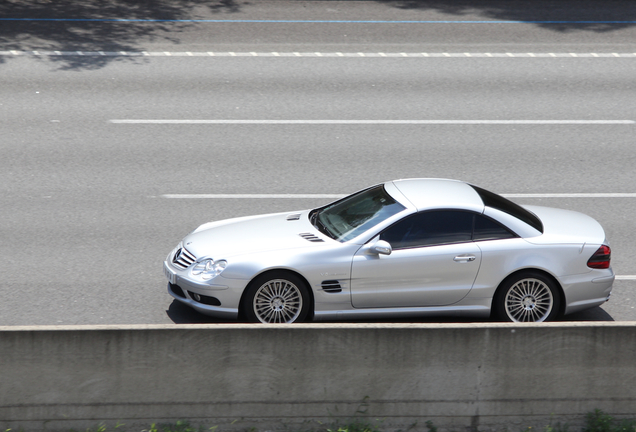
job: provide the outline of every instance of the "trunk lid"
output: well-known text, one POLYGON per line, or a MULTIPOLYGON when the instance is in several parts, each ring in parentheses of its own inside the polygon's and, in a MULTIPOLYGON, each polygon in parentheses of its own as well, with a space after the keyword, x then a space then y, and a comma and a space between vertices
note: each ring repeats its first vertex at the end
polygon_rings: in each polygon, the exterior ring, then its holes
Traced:
POLYGON ((593 218, 582 213, 568 210, 538 206, 524 206, 525 208, 534 213, 541 219, 544 229, 543 235, 525 239, 529 242, 535 244, 581 244, 585 243, 592 244, 607 244, 604 230, 600 224, 593 218))

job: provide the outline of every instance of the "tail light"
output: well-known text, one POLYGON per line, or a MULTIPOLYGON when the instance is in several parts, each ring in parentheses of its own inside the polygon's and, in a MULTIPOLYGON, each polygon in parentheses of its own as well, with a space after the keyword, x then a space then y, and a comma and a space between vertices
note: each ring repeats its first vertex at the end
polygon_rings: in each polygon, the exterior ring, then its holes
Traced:
POLYGON ((611 251, 610 247, 606 245, 602 245, 592 256, 588 261, 587 264, 588 267, 596 269, 606 269, 610 267, 611 251))

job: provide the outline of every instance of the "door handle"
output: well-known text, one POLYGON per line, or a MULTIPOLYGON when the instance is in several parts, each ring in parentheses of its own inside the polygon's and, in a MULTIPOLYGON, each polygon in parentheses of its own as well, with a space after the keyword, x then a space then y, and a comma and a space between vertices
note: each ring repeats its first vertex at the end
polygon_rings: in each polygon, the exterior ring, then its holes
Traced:
POLYGON ((459 255, 461 256, 456 256, 453 260, 456 262, 461 262, 459 263, 466 262, 470 262, 475 261, 476 257, 472 255, 459 255))

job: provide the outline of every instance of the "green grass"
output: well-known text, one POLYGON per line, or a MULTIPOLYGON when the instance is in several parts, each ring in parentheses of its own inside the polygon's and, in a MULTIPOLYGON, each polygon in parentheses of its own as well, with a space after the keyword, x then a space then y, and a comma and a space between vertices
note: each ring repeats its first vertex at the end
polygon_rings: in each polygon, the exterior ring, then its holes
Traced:
MULTIPOLYGON (((586 414, 584 426, 579 430, 570 430, 568 424, 557 423, 548 425, 538 432, 636 432, 636 419, 628 419, 618 420, 598 409, 586 414)), ((329 425, 322 425, 318 428, 295 430, 281 426, 280 430, 287 432, 384 432, 381 421, 370 422, 357 417, 341 423, 337 422, 329 425)), ((188 421, 182 420, 175 423, 161 424, 152 423, 148 429, 144 429, 139 432, 215 432, 218 426, 208 427, 200 426, 192 426, 188 421)), ((121 428, 126 429, 125 424, 117 423, 112 429, 108 429, 105 424, 101 423, 94 428, 89 428, 84 431, 77 431, 72 429, 68 432, 103 432, 116 431, 121 428)), ((437 432, 437 428, 431 420, 425 422, 427 432, 437 432)), ((3 432, 26 432, 22 429, 7 429, 3 432)), ((256 428, 247 428, 242 432, 261 432, 256 428)), ((413 424, 404 430, 394 432, 407 432, 417 425, 413 424)), ((534 432, 532 427, 520 431, 523 432, 534 432)), ((363 409, 360 413, 366 413, 363 409)))
POLYGON ((160 425, 152 424, 148 431, 141 431, 144 432, 197 432, 214 431, 217 427, 215 426, 207 429, 202 426, 196 427, 191 426, 188 421, 178 421, 173 424, 164 424, 160 425))
POLYGON ((352 422, 341 425, 333 425, 326 428, 326 432, 381 432, 380 426, 376 425, 370 423, 357 421, 356 422, 352 422))

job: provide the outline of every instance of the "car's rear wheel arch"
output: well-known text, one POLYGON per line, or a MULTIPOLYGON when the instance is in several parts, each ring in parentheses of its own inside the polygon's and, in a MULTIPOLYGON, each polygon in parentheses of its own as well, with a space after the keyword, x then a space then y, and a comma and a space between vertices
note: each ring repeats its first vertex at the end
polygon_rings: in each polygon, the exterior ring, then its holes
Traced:
POLYGON ((311 286, 305 277, 301 274, 295 271, 288 269, 270 269, 254 276, 250 282, 247 285, 241 296, 241 299, 239 305, 239 319, 244 320, 247 318, 246 311, 248 300, 247 302, 247 297, 255 285, 267 278, 283 278, 290 275, 300 280, 306 289, 309 301, 308 312, 303 321, 310 321, 313 319, 314 311, 314 298, 311 286))
POLYGON ((563 288, 557 279, 550 273, 544 270, 536 268, 525 268, 516 271, 507 276, 498 286, 493 297, 491 307, 491 318, 501 318, 501 311, 497 309, 497 304, 503 295, 505 295, 504 290, 510 286, 511 282, 526 278, 524 277, 531 278, 534 276, 539 276, 545 278, 555 289, 555 295, 558 296, 557 302, 557 312, 555 318, 563 316, 565 309, 565 297, 563 288))

